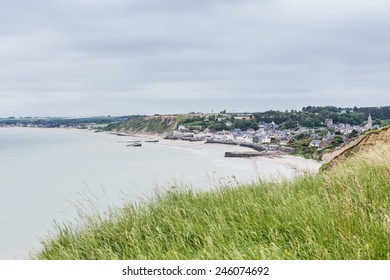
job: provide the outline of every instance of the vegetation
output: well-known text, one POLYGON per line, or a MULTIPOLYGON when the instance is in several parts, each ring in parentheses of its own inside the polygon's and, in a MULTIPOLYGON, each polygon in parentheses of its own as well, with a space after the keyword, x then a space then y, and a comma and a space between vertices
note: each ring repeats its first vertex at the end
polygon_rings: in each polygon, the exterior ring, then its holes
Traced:
POLYGON ((183 125, 187 127, 192 127, 190 128, 201 130, 208 129, 212 131, 232 130, 236 129, 240 129, 244 131, 251 128, 256 130, 260 127, 253 116, 249 116, 245 119, 235 118, 234 116, 224 113, 226 114, 204 115, 193 115, 183 116, 180 118, 179 125, 183 125), (230 121, 229 125, 225 124, 230 121))
POLYGON ((36 255, 37 259, 390 259, 390 159, 388 155, 390 144, 377 145, 372 151, 357 154, 333 168, 316 176, 306 175, 294 181, 277 183, 255 182, 249 185, 243 185, 232 183, 209 192, 204 192, 189 190, 172 190, 157 196, 154 200, 136 205, 129 204, 120 209, 112 210, 106 218, 99 215, 84 219, 80 225, 63 225, 58 227, 55 235, 43 240, 43 250, 36 255))
POLYGON ((306 139, 298 140, 288 146, 295 149, 294 155, 298 155, 307 158, 317 159, 321 159, 322 153, 321 155, 321 150, 318 150, 318 148, 309 146, 311 142, 314 139, 308 138, 304 138, 306 139))
POLYGON ((273 122, 279 126, 279 130, 288 129, 295 129, 302 127, 312 128, 325 126, 324 119, 332 119, 334 124, 343 123, 347 123, 353 125, 362 125, 366 124, 369 113, 372 116, 374 125, 385 126, 390 124, 390 106, 379 107, 347 108, 339 108, 332 106, 319 107, 313 106, 303 107, 301 111, 294 110, 288 111, 269 111, 250 114, 238 114, 240 113, 231 114, 224 111, 218 114, 192 114, 179 116, 179 124, 196 129, 203 130, 207 128, 211 130, 217 131, 238 129, 245 130, 251 128, 258 129, 258 122, 264 122, 269 123, 273 122), (241 115, 245 115, 244 120, 236 117, 241 115), (229 121, 230 125, 225 124, 229 121))
POLYGON ((321 170, 326 170, 331 168, 335 165, 337 165, 339 161, 342 161, 354 154, 359 153, 363 151, 371 149, 371 147, 377 145, 377 143, 382 143, 390 145, 390 125, 379 130, 371 130, 367 131, 362 135, 349 143, 342 148, 338 150, 333 154, 332 159, 329 164, 321 166, 321 170))
POLYGON ((42 118, 27 117, 21 118, 17 118, 13 117, 5 118, 0 119, 0 126, 7 126, 18 125, 25 126, 29 125, 36 126, 52 128, 63 126, 67 127, 80 126, 87 126, 92 124, 97 125, 108 124, 116 122, 120 122, 129 119, 135 116, 97 116, 95 117, 71 118, 54 117, 42 118))
POLYGON ((324 119, 332 119, 334 123, 347 123, 353 125, 364 125, 370 113, 374 121, 374 125, 386 126, 390 118, 390 106, 377 107, 347 108, 340 108, 332 106, 306 106, 308 107, 303 107, 301 111, 292 110, 283 112, 279 111, 268 111, 260 113, 255 113, 254 115, 257 121, 274 122, 288 129, 293 129, 299 126, 311 128, 324 125, 324 119))
POLYGON ((155 133, 159 134, 171 131, 177 128, 177 116, 154 116, 152 117, 139 117, 133 118, 123 122, 119 123, 111 124, 104 129, 108 131, 112 130, 128 132, 135 133, 155 133))
POLYGON ((330 145, 325 148, 327 149, 319 149, 315 147, 310 147, 310 144, 313 139, 311 138, 304 138, 300 140, 298 140, 288 145, 290 147, 295 149, 294 153, 292 154, 296 155, 311 159, 321 160, 323 154, 330 152, 341 146, 344 142, 343 138, 339 135, 330 140, 330 145))

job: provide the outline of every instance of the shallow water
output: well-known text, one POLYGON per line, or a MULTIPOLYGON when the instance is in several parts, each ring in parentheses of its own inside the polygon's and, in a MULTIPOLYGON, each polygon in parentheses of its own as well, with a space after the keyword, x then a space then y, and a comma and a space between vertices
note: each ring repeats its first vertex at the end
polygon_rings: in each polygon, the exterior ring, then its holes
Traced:
POLYGON ((233 158, 224 158, 224 152, 235 150, 230 146, 209 147, 205 145, 200 148, 178 147, 168 146, 157 143, 143 143, 143 147, 126 147, 126 143, 130 138, 79 130, 12 128, 0 128, 0 259, 29 259, 29 253, 40 248, 39 238, 44 237, 53 228, 54 222, 72 222, 78 219, 78 210, 88 213, 92 206, 104 211, 109 204, 119 206, 128 200, 136 202, 152 197, 154 192, 158 189, 187 185, 194 188, 207 189, 222 183, 234 184, 236 180, 243 181, 252 181, 261 176, 278 176, 293 177, 294 171, 284 165, 268 161, 233 158))

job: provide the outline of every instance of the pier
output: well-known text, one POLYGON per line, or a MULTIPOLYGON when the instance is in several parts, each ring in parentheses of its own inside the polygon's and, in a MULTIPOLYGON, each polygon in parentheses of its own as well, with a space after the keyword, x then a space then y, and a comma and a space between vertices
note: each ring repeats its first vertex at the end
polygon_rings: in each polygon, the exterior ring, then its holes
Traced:
POLYGON ((238 158, 247 157, 254 157, 263 155, 262 153, 258 152, 225 152, 225 157, 240 157, 238 158))

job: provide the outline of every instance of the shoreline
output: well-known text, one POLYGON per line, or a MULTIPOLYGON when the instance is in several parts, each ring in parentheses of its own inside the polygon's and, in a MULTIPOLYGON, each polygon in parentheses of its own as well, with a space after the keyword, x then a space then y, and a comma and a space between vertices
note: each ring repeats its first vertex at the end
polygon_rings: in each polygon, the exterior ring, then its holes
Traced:
MULTIPOLYGON (((103 134, 111 135, 115 135, 120 138, 133 138, 131 140, 145 142, 158 140, 158 142, 152 142, 147 144, 159 145, 171 147, 199 150, 214 149, 223 149, 227 151, 231 151, 240 153, 251 152, 255 151, 252 148, 235 145, 229 145, 221 143, 206 143, 203 141, 197 141, 175 140, 165 139, 163 134, 154 134, 134 133, 130 134, 121 132, 115 132, 103 131, 103 134)), ((298 175, 307 173, 312 174, 317 174, 324 163, 324 161, 319 161, 311 159, 307 159, 302 157, 276 152, 268 152, 268 154, 252 158, 245 158, 243 159, 254 161, 267 161, 285 166, 295 171, 298 175)), ((93 132, 93 130, 87 130, 93 132)))
MULTIPOLYGON (((140 141, 157 140, 160 141, 152 144, 181 148, 186 148, 200 150, 209 148, 214 149, 216 148, 221 149, 224 147, 229 147, 225 150, 232 150, 235 152, 251 152, 255 151, 252 148, 244 147, 237 145, 229 145, 218 143, 209 143, 205 144, 203 141, 199 141, 171 140, 166 139, 161 135, 134 134, 130 134, 126 136, 136 139, 140 141)), ((271 153, 252 158, 245 158, 248 160, 262 160, 271 162, 283 165, 288 167, 299 173, 304 173, 317 174, 324 161, 318 161, 311 159, 306 159, 302 157, 287 154, 279 153, 271 153)))
MULTIPOLYGON (((28 129, 48 130, 70 132, 80 132, 101 135, 105 135, 109 137, 115 136, 119 139, 127 140, 131 137, 131 141, 149 142, 148 144, 159 145, 170 147, 183 148, 195 150, 218 149, 223 149, 224 146, 227 151, 242 153, 255 151, 252 148, 244 147, 237 145, 228 145, 221 143, 205 143, 202 141, 196 141, 174 140, 165 139, 163 134, 141 134, 134 133, 130 134, 121 132, 99 131, 97 133, 95 129, 64 128, 47 128, 23 127, 19 129, 28 129), (157 141, 159 142, 150 142, 150 141, 157 141)), ((311 159, 306 159, 302 157, 278 153, 273 153, 251 158, 244 158, 247 160, 261 161, 261 160, 283 165, 293 170, 299 174, 306 173, 317 174, 324 161, 318 161, 311 159)), ((18 129, 20 127, 10 127, 18 129)))

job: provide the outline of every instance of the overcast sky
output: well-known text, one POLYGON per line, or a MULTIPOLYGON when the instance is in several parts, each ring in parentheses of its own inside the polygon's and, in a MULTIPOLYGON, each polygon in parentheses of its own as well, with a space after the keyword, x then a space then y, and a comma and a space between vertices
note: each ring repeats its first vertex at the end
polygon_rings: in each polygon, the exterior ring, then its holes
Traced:
POLYGON ((342 107, 390 105, 390 1, 386 0, 90 0, 0 0, 0 116, 69 116, 174 113, 222 111, 254 111, 298 109, 308 105, 333 105, 342 107))

